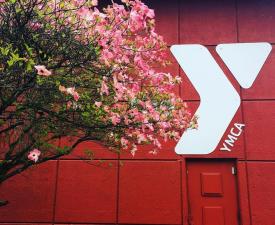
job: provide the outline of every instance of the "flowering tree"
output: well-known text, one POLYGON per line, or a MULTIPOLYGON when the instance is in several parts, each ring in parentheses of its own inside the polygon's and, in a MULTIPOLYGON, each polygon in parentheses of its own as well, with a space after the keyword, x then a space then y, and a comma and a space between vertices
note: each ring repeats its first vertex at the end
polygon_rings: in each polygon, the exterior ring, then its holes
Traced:
POLYGON ((157 148, 161 148, 160 138, 178 140, 181 134, 188 128, 196 127, 196 121, 191 120, 186 104, 171 91, 180 81, 179 77, 174 77, 168 73, 156 72, 155 68, 159 65, 165 66, 168 62, 165 54, 166 46, 161 36, 155 33, 154 20, 154 11, 138 0, 123 0, 121 4, 113 3, 99 12, 96 0, 1 0, 0 7, 0 131, 2 160, 0 164, 0 183, 9 178, 23 171, 35 163, 41 163, 69 153, 80 143, 87 140, 99 141, 114 151, 129 150, 134 155, 138 144, 147 144, 151 143, 157 148), (71 145, 62 148, 58 146, 58 140, 63 137, 74 137, 74 141, 71 145))

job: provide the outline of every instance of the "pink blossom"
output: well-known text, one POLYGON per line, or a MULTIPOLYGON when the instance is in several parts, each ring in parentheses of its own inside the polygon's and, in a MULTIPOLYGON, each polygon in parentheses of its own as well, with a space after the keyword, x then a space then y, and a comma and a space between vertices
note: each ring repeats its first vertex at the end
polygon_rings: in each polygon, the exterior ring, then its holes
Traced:
POLYGON ((92 6, 97 6, 98 4, 98 0, 92 0, 91 2, 92 6))
POLYGON ((77 12, 77 14, 79 14, 81 16, 85 17, 90 11, 88 7, 84 7, 84 6, 80 8, 77 12))
POLYGON ((160 118, 160 114, 158 112, 154 111, 151 116, 152 116, 152 118, 156 121, 158 121, 160 118))
POLYGON ((132 89, 128 89, 127 92, 127 93, 129 97, 129 99, 134 99, 136 95, 136 94, 132 89))
POLYGON ((141 29, 144 25, 144 20, 142 16, 143 15, 140 15, 137 11, 133 10, 132 10, 130 14, 131 30, 134 31, 141 29))
POLYGON ((94 8, 93 15, 99 19, 100 18, 101 19, 105 19, 107 15, 103 13, 102 13, 96 8, 94 8))
MULTIPOLYGON (((99 40, 98 39, 98 44, 104 48, 107 48, 109 46, 107 45, 108 39, 104 38, 103 38, 99 40)), ((97 28, 99 33, 104 32, 100 30, 104 27, 100 27, 98 26, 97 28)))
POLYGON ((130 151, 133 157, 135 156, 137 150, 137 146, 134 144, 133 143, 132 148, 130 151))
POLYGON ((129 141, 123 137, 121 139, 121 146, 122 144, 123 148, 127 148, 127 147, 129 143, 129 141))
POLYGON ((175 83, 178 84, 176 83, 181 83, 182 81, 181 77, 180 76, 176 76, 175 79, 175 83))
POLYGON ((112 113, 111 120, 113 125, 117 125, 121 120, 119 115, 116 113, 112 113))
POLYGON ((97 102, 96 100, 95 104, 98 108, 99 107, 102 105, 102 102, 97 102))
POLYGON ((37 22, 30 22, 29 25, 30 28, 34 30, 37 30, 43 26, 39 23, 37 22))
POLYGON ((145 107, 145 102, 144 102, 140 100, 139 101, 139 105, 143 107, 144 109, 145 107))
POLYGON ((169 123, 167 122, 161 122, 159 123, 161 128, 163 129, 167 129, 171 127, 169 123))
POLYGON ((147 17, 152 19, 153 17, 154 19, 155 15, 154 10, 150 9, 149 9, 146 15, 147 17))
POLYGON ((103 107, 103 108, 105 112, 110 112, 110 107, 106 105, 103 107))
POLYGON ((79 92, 74 91, 73 96, 74 100, 77 101, 78 101, 80 97, 78 93, 79 92))
POLYGON ((75 87, 73 87, 65 88, 64 86, 60 85, 59 88, 60 91, 70 95, 73 96, 74 100, 77 101, 78 101, 80 97, 78 92, 76 90, 75 92, 75 87))
POLYGON ((91 11, 90 12, 89 8, 85 7, 81 7, 77 12, 77 14, 83 18, 84 19, 89 20, 93 20, 93 15, 91 11))
POLYGON ((73 95, 75 91, 75 87, 68 87, 70 88, 66 88, 66 92, 71 95, 73 95))
POLYGON ((67 109, 70 109, 73 103, 71 102, 73 101, 68 101, 67 104, 67 109))
POLYGON ((102 96, 105 92, 106 95, 109 95, 109 89, 105 81, 106 80, 103 80, 101 86, 101 92, 100 92, 102 96))
POLYGON ((139 85, 135 83, 135 84, 132 85, 132 90, 134 93, 138 93, 140 90, 140 85, 139 85))
POLYGON ((149 154, 155 155, 159 154, 158 153, 157 149, 152 149, 154 150, 149 151, 149 154))
POLYGON ((147 126, 145 127, 149 128, 150 131, 154 131, 155 130, 153 125, 150 123, 145 125, 147 126))
POLYGON ((45 77, 52 75, 52 72, 46 69, 47 68, 43 65, 38 65, 34 66, 37 71, 37 74, 43 76, 47 76, 45 77))
POLYGON ((73 2, 75 6, 79 6, 84 4, 85 0, 72 0, 72 2, 73 2))
POLYGON ((124 123, 127 125, 129 125, 130 121, 128 117, 129 116, 124 116, 124 123))
POLYGON ((101 58, 104 62, 105 61, 106 64, 109 65, 109 62, 112 58, 113 60, 114 55, 110 50, 106 49, 105 49, 102 51, 101 58))
POLYGON ((41 153, 38 149, 33 149, 30 153, 29 151, 28 158, 28 159, 35 162, 35 164, 38 160, 41 153))
POLYGON ((64 86, 60 85, 59 86, 59 91, 62 92, 66 92, 66 88, 64 86))
POLYGON ((137 136, 137 140, 139 144, 144 142, 148 140, 147 139, 144 134, 140 133, 142 134, 138 134, 137 136))
POLYGON ((154 139, 153 144, 159 148, 161 148, 161 143, 157 140, 159 139, 154 139))

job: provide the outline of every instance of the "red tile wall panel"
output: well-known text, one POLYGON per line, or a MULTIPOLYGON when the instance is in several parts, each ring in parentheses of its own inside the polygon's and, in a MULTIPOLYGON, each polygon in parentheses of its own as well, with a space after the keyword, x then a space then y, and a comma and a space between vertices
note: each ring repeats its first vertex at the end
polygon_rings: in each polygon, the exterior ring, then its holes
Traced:
POLYGON ((79 222, 84 223, 114 223, 116 220, 116 210, 117 188, 117 161, 107 161, 102 164, 98 161, 65 160, 61 160, 59 165, 58 184, 56 196, 56 205, 55 222, 64 222, 75 223, 79 222), (112 165, 108 164, 112 163, 112 165))
POLYGON ((186 162, 187 161, 183 160, 179 163, 181 163, 181 182, 182 186, 181 187, 182 205, 182 213, 183 225, 189 225, 188 216, 189 218, 189 205, 188 194, 187 185, 188 187, 187 180, 187 167, 186 162))
POLYGON ((200 97, 198 93, 182 69, 180 69, 180 74, 182 81, 180 89, 180 95, 182 99, 187 101, 194 100, 199 101, 200 99, 200 97))
POLYGON ((219 0, 221 1, 213 0, 209 1, 199 0, 181 0, 180 27, 180 43, 186 43, 210 45, 215 45, 220 43, 237 42, 236 12, 236 8, 235 1, 229 0, 219 0))
POLYGON ((153 145, 142 145, 138 146, 138 151, 136 152, 134 158, 133 156, 130 151, 131 150, 123 150, 121 154, 120 155, 120 159, 150 159, 154 160, 159 159, 179 159, 182 157, 181 156, 176 154, 174 150, 175 146, 176 146, 176 142, 171 140, 166 141, 168 142, 161 141, 162 147, 161 149, 156 149, 157 148, 153 145), (157 154, 153 154, 152 151, 155 149, 157 151, 157 154))
POLYGON ((3 207, 0 207, 0 222, 51 222, 53 218, 55 189, 56 179, 56 161, 50 161, 42 165, 35 166, 20 174, 15 176, 0 185, 0 199, 8 200, 9 204, 3 207))
POLYGON ((247 172, 247 163, 244 161, 239 161, 237 164, 237 176, 238 192, 239 190, 238 196, 239 200, 240 216, 241 224, 244 225, 251 225, 250 214, 250 207, 248 185, 247 177, 248 179, 247 172))
POLYGON ((244 102, 243 105, 244 115, 246 127, 245 130, 246 143, 247 159, 252 160, 275 160, 275 153, 274 149, 275 141, 274 135, 275 125, 275 101, 250 101, 248 102, 244 102))
POLYGON ((275 170, 275 162, 250 162, 246 164, 248 165, 248 169, 249 179, 248 177, 249 185, 250 201, 252 225, 274 225, 275 217, 274 210, 275 212, 275 194, 274 196, 275 184, 274 176, 275 170))
MULTIPOLYGON (((89 224, 85 223, 84 224, 82 223, 79 224, 75 223, 71 224, 73 223, 56 223, 52 225, 102 225, 102 223, 87 223, 89 224)), ((105 224, 103 225, 117 225, 115 224, 103 223, 105 224)), ((0 225, 2 225, 1 223, 0 225)))
POLYGON ((155 10, 156 20, 156 32, 163 36, 165 41, 170 45, 174 44, 179 43, 179 34, 178 27, 179 23, 178 19, 179 13, 179 1, 177 0, 169 0, 169 2, 161 0, 162 1, 156 0, 147 0, 143 1, 145 3, 151 8, 155 10))
POLYGON ((181 205, 180 182, 180 162, 156 161, 125 161, 124 164, 120 168, 119 193, 119 223, 124 223, 128 224, 132 223, 141 224, 181 224, 181 205))
MULTIPOLYGON (((87 141, 80 143, 72 152, 72 153, 61 158, 64 159, 91 159, 91 158, 87 152, 87 151, 91 153, 92 155, 92 159, 116 159, 118 158, 118 154, 109 150, 107 147, 102 144, 98 142, 92 141, 87 141)), ((61 138, 60 143, 60 147, 70 146, 75 142, 74 138, 61 138)))
POLYGON ((239 30, 238 34, 240 42, 257 42, 261 41, 275 43, 275 29, 274 25, 275 21, 275 2, 272 0, 238 0, 238 26, 239 30))
POLYGON ((0 225, 36 225, 40 224, 47 225, 53 225, 50 223, 0 223, 0 225))
MULTIPOLYGON (((207 46, 213 56, 244 100, 236 115, 233 119, 215 152, 209 155, 191 156, 179 156, 174 152, 175 142, 165 143, 157 155, 147 153, 154 147, 150 146, 141 146, 134 159, 129 153, 118 155, 110 152, 102 145, 92 142, 81 143, 70 156, 63 157, 59 162, 52 161, 31 170, 10 180, 0 186, 0 199, 10 199, 10 204, 5 207, 0 207, 0 222, 16 225, 47 223, 63 224, 115 224, 119 223, 128 224, 188 224, 188 194, 186 188, 186 177, 185 158, 195 157, 204 158, 235 158, 243 160, 238 162, 238 177, 239 203, 242 225, 274 225, 274 213, 275 209, 274 200, 275 193, 273 176, 275 168, 274 134, 275 124, 275 78, 275 53, 272 51, 251 89, 241 90, 238 84, 215 51, 215 45, 222 43, 267 41, 275 44, 275 0, 212 0, 208 1, 198 0, 173 0, 169 1, 145 0, 150 7, 155 9, 156 17, 156 29, 170 45, 181 43, 203 44, 207 46), (236 121, 246 123, 245 134, 241 135, 230 153, 218 151, 236 121), (87 149, 92 150, 95 154, 94 158, 107 160, 99 167, 99 160, 89 161, 92 165, 78 159, 87 157, 83 152, 87 149), (122 159, 122 164, 118 170, 118 158, 122 159), (112 166, 107 165, 112 162, 112 166)), ((168 50, 172 64, 164 69, 155 68, 159 71, 169 72, 175 75, 181 73, 184 82, 173 91, 178 94, 185 100, 189 101, 190 108, 193 114, 199 105, 199 95, 168 50)), ((61 139, 61 146, 69 144, 69 140, 61 139)), ((101 0, 100 5, 110 1, 101 0)), ((217 97, 217 106, 219 102, 217 97)))

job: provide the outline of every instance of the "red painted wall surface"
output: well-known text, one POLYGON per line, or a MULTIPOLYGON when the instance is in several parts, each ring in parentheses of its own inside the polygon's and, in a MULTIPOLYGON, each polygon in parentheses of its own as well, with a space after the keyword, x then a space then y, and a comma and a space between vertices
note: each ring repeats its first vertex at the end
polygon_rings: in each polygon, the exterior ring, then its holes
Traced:
MULTIPOLYGON (((252 88, 245 90, 241 89, 238 84, 215 52, 214 47, 221 43, 266 41, 275 44, 275 0, 147 0, 146 3, 156 10, 156 18, 157 29, 164 37, 170 45, 174 44, 195 43, 206 45, 239 92, 242 99, 242 104, 228 129, 236 122, 242 122, 246 124, 245 131, 237 142, 231 152, 223 152, 219 151, 220 144, 216 151, 206 156, 179 156, 174 153, 175 142, 167 144, 157 156, 150 155, 148 151, 151 147, 142 147, 134 159, 130 154, 116 155, 107 151, 104 147, 90 143, 80 145, 72 155, 58 160, 45 163, 11 179, 0 187, 0 198, 10 200, 9 206, 0 208, 0 225, 9 224, 148 224, 182 224, 187 225, 188 215, 186 172, 186 158, 196 157, 203 158, 232 158, 237 160, 238 201, 242 225, 275 225, 275 83, 275 49, 271 53, 252 88), (96 160, 91 163, 78 160, 87 146, 96 152, 96 160)), ((166 70, 176 74, 181 74, 184 82, 176 91, 187 101, 194 113, 199 104, 199 96, 171 55, 172 66, 166 70)), ((67 142, 63 139, 61 145, 67 142)))

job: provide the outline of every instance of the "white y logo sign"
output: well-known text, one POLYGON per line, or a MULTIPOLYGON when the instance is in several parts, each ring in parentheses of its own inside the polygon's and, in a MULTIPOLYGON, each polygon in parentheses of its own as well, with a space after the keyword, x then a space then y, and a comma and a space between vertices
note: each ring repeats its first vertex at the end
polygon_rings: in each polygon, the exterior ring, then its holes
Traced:
MULTIPOLYGON (((222 70, 216 62, 206 47, 196 44, 189 45, 172 45, 171 51, 197 91, 200 96, 201 103, 195 114, 198 116, 198 122, 199 128, 196 130, 189 130, 185 132, 179 141, 176 147, 177 154, 207 154, 214 151, 238 109, 241 101, 239 95, 230 82, 222 70)), ((239 83, 244 88, 250 88, 255 80, 270 52, 273 47, 268 43, 238 43, 234 44, 221 44, 216 47, 217 52, 234 76, 239 83)))

